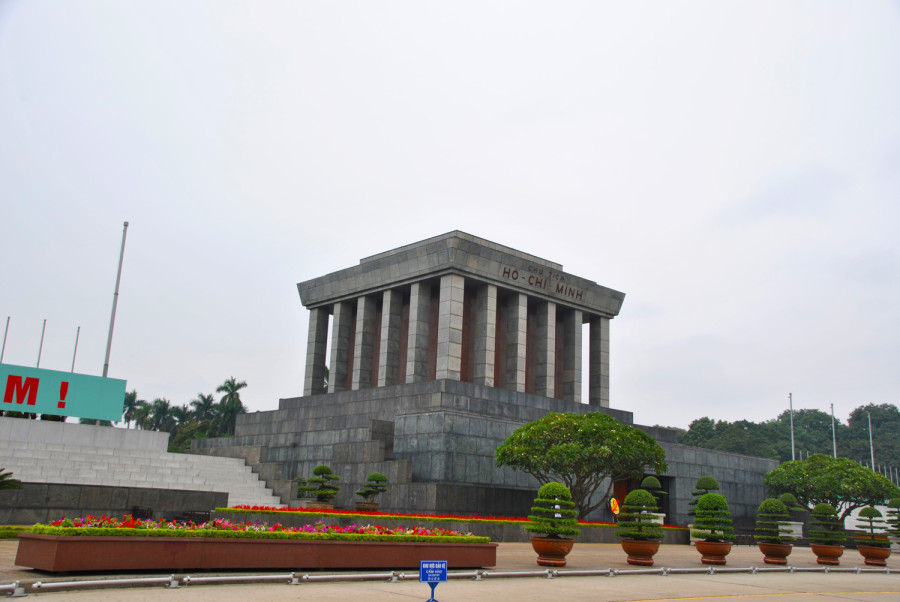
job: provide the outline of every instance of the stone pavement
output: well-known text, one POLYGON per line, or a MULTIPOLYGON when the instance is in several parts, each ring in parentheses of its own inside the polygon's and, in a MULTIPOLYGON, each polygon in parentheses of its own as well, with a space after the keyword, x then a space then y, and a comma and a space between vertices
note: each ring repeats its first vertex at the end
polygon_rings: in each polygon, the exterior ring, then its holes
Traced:
MULTIPOLYGON (((576 544, 560 577, 525 576, 510 578, 486 577, 481 580, 453 579, 436 587, 436 599, 441 601, 560 600, 661 600, 736 597, 788 598, 793 602, 837 600, 900 601, 900 557, 894 555, 887 561, 892 573, 797 572, 791 573, 743 573, 594 576, 566 576, 565 571, 607 569, 632 570, 618 544, 576 544)), ((44 582, 163 576, 159 573, 142 574, 60 575, 14 566, 17 541, 0 541, 0 586, 19 580, 29 597, 49 597, 70 601, 127 601, 163 598, 178 602, 182 600, 212 600, 224 602, 252 599, 337 601, 361 598, 374 601, 412 599, 427 600, 431 588, 414 580, 391 583, 386 580, 302 583, 295 586, 275 583, 192 585, 169 590, 160 585, 125 588, 50 590, 35 590, 31 585, 37 581, 44 582)), ((496 565, 489 573, 540 571, 529 543, 500 543, 496 565)), ((692 546, 665 545, 657 555, 655 568, 704 568, 692 546)), ((735 546, 728 558, 727 569, 763 567, 762 556, 755 546, 735 546)), ((789 558, 789 564, 800 569, 818 567, 809 548, 797 547, 789 558)), ((864 567, 861 556, 854 550, 847 550, 842 559, 842 568, 864 567)), ((175 576, 243 575, 268 573, 247 571, 207 573, 188 571, 175 576)), ((298 575, 336 575, 339 571, 297 571, 298 575)))

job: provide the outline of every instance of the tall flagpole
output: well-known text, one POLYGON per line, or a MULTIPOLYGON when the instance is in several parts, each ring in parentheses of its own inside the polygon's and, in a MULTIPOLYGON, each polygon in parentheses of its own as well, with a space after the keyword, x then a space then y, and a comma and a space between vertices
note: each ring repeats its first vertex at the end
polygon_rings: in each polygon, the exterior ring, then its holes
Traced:
POLYGON ((867 412, 869 432, 870 452, 870 456, 871 466, 873 470, 875 466, 874 461, 874 452, 871 421, 871 416, 869 412, 867 412))
POLYGON ((0 352, 0 363, 2 363, 3 357, 5 354, 5 349, 7 338, 10 320, 10 316, 8 316, 3 340, 2 349, 0 352))
POLYGON ((833 457, 837 459, 836 442, 836 427, 834 415, 834 405, 832 402, 831 407, 832 428, 833 436, 833 457))
POLYGON ((39 348, 39 353, 37 359, 36 367, 39 368, 42 354, 42 350, 44 339, 47 319, 44 319, 43 322, 42 331, 39 348))
POLYGON ((790 422, 791 436, 791 441, 792 461, 796 459, 795 454, 795 449, 794 426, 793 420, 792 397, 792 393, 789 393, 790 422))
POLYGON ((77 327, 75 346, 74 347, 72 365, 71 372, 74 373, 75 362, 77 354, 77 351, 80 333, 80 326, 77 327))
POLYGON ((107 377, 108 373, 109 363, 113 334, 119 291, 123 260, 126 240, 127 230, 129 223, 126 221, 124 225, 120 253, 115 287, 111 315, 108 337, 102 376, 107 377))

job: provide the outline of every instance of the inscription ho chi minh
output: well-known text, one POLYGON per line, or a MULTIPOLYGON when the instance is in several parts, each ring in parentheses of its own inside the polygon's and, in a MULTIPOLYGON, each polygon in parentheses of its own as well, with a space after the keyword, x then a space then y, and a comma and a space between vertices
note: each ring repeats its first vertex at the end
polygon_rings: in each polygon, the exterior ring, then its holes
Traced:
POLYGON ((579 301, 584 300, 584 291, 567 283, 565 274, 539 265, 530 264, 525 268, 521 269, 507 266, 501 266, 501 276, 520 285, 525 285, 538 290, 550 292, 579 301))

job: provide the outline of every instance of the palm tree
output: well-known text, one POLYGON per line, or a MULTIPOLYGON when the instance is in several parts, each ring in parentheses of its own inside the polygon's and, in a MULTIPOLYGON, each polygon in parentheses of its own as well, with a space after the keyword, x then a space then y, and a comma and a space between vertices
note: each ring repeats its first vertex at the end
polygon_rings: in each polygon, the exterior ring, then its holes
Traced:
POLYGON ((131 421, 135 419, 135 411, 137 408, 139 403, 146 403, 141 400, 138 400, 138 395, 136 390, 132 390, 131 392, 127 392, 125 396, 123 412, 123 421, 125 422, 126 428, 130 428, 131 421))
POLYGON ((213 419, 215 415, 215 399, 213 394, 208 394, 198 393, 197 398, 191 401, 190 404, 193 409, 194 417, 200 422, 213 419))
POLYGON ((218 434, 234 434, 236 418, 238 414, 246 413, 246 408, 241 401, 239 391, 248 386, 245 381, 238 382, 232 376, 216 389, 217 392, 224 393, 217 407, 216 430, 218 434))
POLYGON ((13 489, 22 489, 22 485, 20 481, 16 479, 12 478, 12 472, 6 472, 4 468, 0 468, 0 490, 13 489))
POLYGON ((152 410, 152 406, 147 402, 143 400, 139 400, 133 414, 133 418, 135 425, 135 427, 144 430, 151 430, 151 425, 150 417, 152 410))
POLYGON ((150 426, 151 430, 164 431, 171 431, 174 424, 174 418, 171 413, 172 409, 170 401, 165 398, 157 398, 152 402, 150 416, 150 426))

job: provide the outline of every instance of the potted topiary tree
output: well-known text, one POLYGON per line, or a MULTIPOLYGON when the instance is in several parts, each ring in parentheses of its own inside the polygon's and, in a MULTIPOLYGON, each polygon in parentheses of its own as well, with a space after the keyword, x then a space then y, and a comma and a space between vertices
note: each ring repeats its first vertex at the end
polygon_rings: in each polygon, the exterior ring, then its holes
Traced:
POLYGON ((356 502, 355 505, 356 510, 365 511, 377 511, 380 503, 373 501, 376 496, 387 491, 387 477, 383 474, 378 472, 374 472, 367 476, 367 483, 359 490, 354 492, 365 500, 362 502, 356 502))
POLYGON ((834 507, 827 503, 818 503, 811 513, 811 523, 808 537, 811 550, 817 557, 817 563, 825 565, 839 565, 839 559, 843 553, 846 536, 843 529, 843 522, 838 516, 834 507))
POLYGON ((863 532, 854 536, 858 550, 863 557, 865 565, 880 566, 886 566, 886 560, 890 555, 890 542, 884 533, 885 522, 880 511, 871 505, 860 510, 856 527, 863 532))
POLYGON ((754 535, 760 550, 764 555, 764 562, 770 564, 785 565, 792 550, 792 543, 795 538, 788 533, 785 525, 790 519, 787 507, 779 500, 772 497, 763 501, 758 509, 754 535))
POLYGON ((695 508, 698 502, 699 497, 705 494, 719 490, 719 483, 712 477, 707 475, 699 478, 694 487, 694 491, 692 493, 692 498, 688 505, 692 508, 688 512, 691 516, 695 515, 695 508))
POLYGON ((577 523, 575 505, 571 500, 571 493, 564 484, 557 482, 550 482, 540 487, 531 510, 533 514, 527 516, 530 522, 525 525, 525 531, 543 534, 545 537, 531 537, 532 547, 538 555, 537 562, 540 566, 566 566, 566 556, 574 545, 574 538, 562 537, 568 535, 578 535, 581 529, 576 528, 577 523))
POLYGON ((697 530, 692 532, 697 550, 701 553, 701 562, 705 564, 718 565, 726 564, 725 556, 730 553, 735 537, 730 511, 725 497, 716 493, 708 493, 701 496, 697 502, 694 526, 697 530))
POLYGON ((887 523, 890 537, 895 546, 900 544, 900 498, 893 498, 887 504, 888 508, 887 513, 888 514, 887 523))
POLYGON ((657 552, 664 535, 657 515, 653 514, 657 509, 654 496, 647 491, 640 488, 632 491, 626 496, 622 506, 615 535, 620 538, 620 543, 627 556, 627 562, 634 565, 653 566, 653 557, 657 552))
POLYGON ((314 497, 314 500, 307 502, 307 507, 321 509, 332 509, 333 505, 332 501, 340 488, 332 482, 340 479, 340 477, 332 472, 332 469, 326 465, 318 465, 313 471, 313 476, 305 480, 300 478, 295 479, 298 483, 298 495, 301 497, 314 497))

